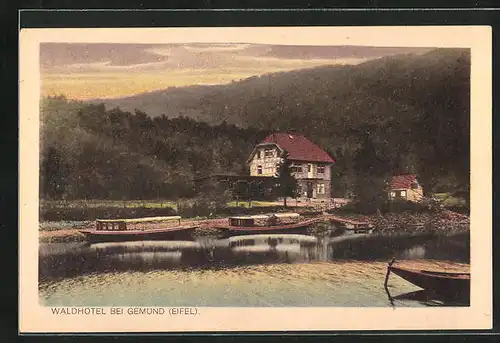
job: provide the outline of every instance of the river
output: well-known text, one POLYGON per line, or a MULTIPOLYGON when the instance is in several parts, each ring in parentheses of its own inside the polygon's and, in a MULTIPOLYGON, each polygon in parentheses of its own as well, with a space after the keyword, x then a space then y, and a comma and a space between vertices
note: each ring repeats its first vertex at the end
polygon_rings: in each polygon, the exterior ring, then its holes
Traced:
POLYGON ((186 241, 148 241, 113 243, 41 243, 39 258, 39 294, 41 303, 46 306, 290 306, 377 307, 468 306, 467 302, 448 302, 434 298, 394 274, 390 276, 387 293, 383 286, 388 260, 395 256, 399 263, 438 270, 461 271, 469 269, 469 234, 445 237, 434 236, 406 237, 360 236, 328 238, 309 235, 263 235, 224 239, 204 237, 186 241))

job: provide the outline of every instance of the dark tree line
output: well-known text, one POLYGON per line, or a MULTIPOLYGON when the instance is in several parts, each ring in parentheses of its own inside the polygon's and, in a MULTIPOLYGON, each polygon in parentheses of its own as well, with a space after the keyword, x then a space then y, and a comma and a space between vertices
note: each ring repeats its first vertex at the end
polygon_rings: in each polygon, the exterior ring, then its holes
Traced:
POLYGON ((213 126, 184 117, 170 118, 165 116, 153 118, 140 111, 133 113, 125 112, 118 109, 106 110, 103 105, 85 105, 81 104, 71 107, 71 102, 63 98, 45 98, 42 118, 52 117, 42 125, 41 190, 43 198, 62 199, 103 198, 107 199, 172 198, 193 196, 192 179, 214 173, 242 173, 246 171, 246 158, 257 143, 269 133, 260 130, 242 129, 224 122, 219 125, 213 126), (60 114, 53 109, 58 106, 68 109, 60 114), (57 119, 52 116, 63 116, 65 120, 57 119))

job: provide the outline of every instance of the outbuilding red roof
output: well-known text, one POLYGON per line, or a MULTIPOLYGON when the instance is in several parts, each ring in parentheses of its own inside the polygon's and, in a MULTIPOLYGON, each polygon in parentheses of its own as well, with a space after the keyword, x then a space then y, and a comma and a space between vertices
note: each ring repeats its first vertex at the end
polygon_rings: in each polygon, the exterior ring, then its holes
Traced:
POLYGON ((266 143, 275 143, 282 149, 288 151, 290 160, 313 162, 333 163, 335 162, 330 155, 318 146, 302 135, 283 133, 273 133, 264 139, 261 144, 266 143))
POLYGON ((391 189, 410 189, 412 184, 412 183, 417 182, 417 180, 416 175, 412 174, 407 174, 409 175, 397 175, 392 177, 390 185, 391 189))

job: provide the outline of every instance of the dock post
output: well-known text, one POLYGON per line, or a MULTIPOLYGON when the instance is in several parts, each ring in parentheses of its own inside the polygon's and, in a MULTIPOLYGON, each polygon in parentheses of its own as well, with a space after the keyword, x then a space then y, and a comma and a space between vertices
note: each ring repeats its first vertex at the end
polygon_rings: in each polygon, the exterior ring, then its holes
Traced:
POLYGON ((391 261, 388 264, 385 280, 384 285, 384 287, 387 291, 388 289, 388 283, 390 272, 390 268, 394 262, 395 261, 395 257, 393 257, 391 261))

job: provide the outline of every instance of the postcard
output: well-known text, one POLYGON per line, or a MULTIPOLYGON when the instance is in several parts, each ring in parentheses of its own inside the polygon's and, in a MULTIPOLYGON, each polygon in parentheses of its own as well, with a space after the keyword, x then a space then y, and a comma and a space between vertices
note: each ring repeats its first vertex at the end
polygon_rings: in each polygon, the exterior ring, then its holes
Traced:
POLYGON ((492 136, 492 55, 491 28, 486 26, 250 27, 27 29, 20 30, 19 332, 26 333, 183 332, 480 329, 492 327, 492 136))

